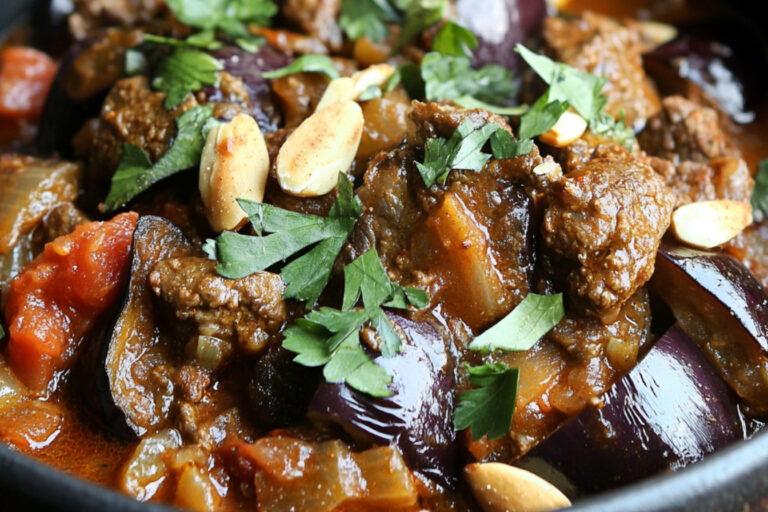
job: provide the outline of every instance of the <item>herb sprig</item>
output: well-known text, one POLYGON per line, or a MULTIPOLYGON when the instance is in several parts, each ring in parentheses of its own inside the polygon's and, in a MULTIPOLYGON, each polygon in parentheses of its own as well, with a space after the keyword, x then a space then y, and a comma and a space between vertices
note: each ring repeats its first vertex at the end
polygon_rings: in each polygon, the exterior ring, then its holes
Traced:
POLYGON ((361 212, 359 200, 354 196, 352 185, 346 175, 340 172, 337 185, 338 195, 327 217, 298 213, 282 209, 269 204, 243 200, 237 201, 248 216, 257 236, 246 235, 225 231, 215 240, 207 240, 205 247, 206 252, 220 263, 217 268, 218 273, 225 277, 236 279, 267 268, 296 254, 312 245, 317 244, 309 251, 282 267, 281 276, 286 285, 285 297, 307 301, 308 308, 312 306, 327 284, 334 263, 361 212))
POLYGON ((754 177, 755 184, 754 187, 751 200, 753 211, 764 218, 768 217, 768 157, 758 164, 758 170, 754 177))
POLYGON ((438 22, 444 18, 447 0, 342 0, 339 18, 339 25, 350 39, 355 40, 366 37, 375 42, 380 42, 388 37, 389 33, 388 24, 398 24, 402 26, 393 51, 396 52, 425 29, 438 22))
MULTIPOLYGON (((470 428, 473 441, 479 439, 485 435, 491 440, 501 437, 509 432, 514 413, 519 375, 519 369, 511 369, 503 363, 496 362, 473 367, 466 365, 470 382, 479 387, 464 392, 459 399, 454 419, 454 427, 457 431, 470 428)), ((548 332, 558 324, 564 316, 562 294, 540 295, 529 293, 522 302, 500 321, 472 341, 469 346, 470 350, 486 353, 496 349, 504 352, 529 350, 548 332)))
POLYGON ((118 168, 112 178, 110 190, 101 208, 104 212, 116 210, 157 182, 178 172, 198 165, 205 140, 204 128, 212 117, 214 107, 208 105, 197 106, 183 113, 177 120, 177 134, 168 150, 158 161, 153 164, 148 154, 142 149, 130 143, 124 143, 123 154, 119 162, 118 168))
POLYGON ((183 47, 179 47, 161 61, 157 69, 152 84, 154 88, 166 92, 165 108, 169 110, 179 105, 189 93, 200 90, 206 85, 219 85, 219 71, 224 68, 222 62, 206 53, 201 51, 183 47))
POLYGON ((375 330, 380 341, 379 349, 384 357, 392 357, 400 351, 402 341, 381 307, 406 309, 411 305, 417 308, 424 308, 429 302, 427 295, 421 290, 413 288, 404 288, 392 282, 387 275, 375 249, 371 249, 343 268, 345 281, 342 309, 322 307, 309 313, 285 331, 283 347, 297 354, 294 360, 298 363, 307 366, 324 366, 323 374, 327 382, 344 382, 354 389, 376 397, 391 396, 391 391, 387 387, 393 378, 372 360, 360 344, 360 331, 367 324, 375 330), (362 298, 363 308, 354 308, 362 298))

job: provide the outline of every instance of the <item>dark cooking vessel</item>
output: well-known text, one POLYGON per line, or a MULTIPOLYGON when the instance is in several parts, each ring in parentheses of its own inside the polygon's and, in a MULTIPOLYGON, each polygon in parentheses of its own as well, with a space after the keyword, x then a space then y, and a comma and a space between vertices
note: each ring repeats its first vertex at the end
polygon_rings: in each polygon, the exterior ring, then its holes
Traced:
MULTIPOLYGON (((619 511, 628 512, 693 511, 702 512, 717 511, 768 510, 768 430, 749 440, 737 444, 708 457, 703 461, 678 472, 656 476, 636 484, 579 501, 571 510, 576 512, 619 511)), ((51 468, 0 445, 0 510, 4 512, 35 510, 94 512, 148 512, 172 511, 170 507, 139 503, 116 492, 87 482, 51 468)), ((39 13, 46 3, 42 0, 0 0, 0 39, 6 30, 29 13, 39 13)), ((749 13, 761 13, 761 0, 737 2, 745 19, 750 19, 749 13)), ((72 0, 53 0, 52 5, 66 4, 72 0)), ((32 15, 33 22, 39 22, 40 18, 32 15)))

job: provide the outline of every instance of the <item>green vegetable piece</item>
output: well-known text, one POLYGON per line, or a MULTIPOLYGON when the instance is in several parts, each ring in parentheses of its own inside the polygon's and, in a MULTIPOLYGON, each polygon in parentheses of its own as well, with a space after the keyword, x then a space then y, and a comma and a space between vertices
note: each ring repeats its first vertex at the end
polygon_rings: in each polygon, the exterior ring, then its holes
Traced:
POLYGON ((202 133, 203 126, 212 116, 213 106, 195 106, 177 118, 177 135, 169 149, 156 163, 152 164, 148 155, 139 147, 126 143, 117 170, 112 178, 110 190, 102 207, 103 211, 112 211, 122 206, 157 182, 178 172, 198 165, 205 139, 202 133))
POLYGON ((180 21, 185 24, 206 31, 221 31, 234 38, 239 37, 246 37, 250 35, 246 24, 268 25, 270 20, 277 12, 277 5, 271 0, 166 0, 166 4, 180 21))
POLYGON ((447 5, 447 0, 411 0, 406 10, 405 21, 396 43, 393 49, 393 53, 397 52, 407 43, 425 29, 442 20, 444 16, 445 9, 447 5))
POLYGON ((478 41, 475 35, 467 29, 451 21, 447 21, 440 29, 436 35, 432 46, 432 50, 446 56, 466 57, 471 59, 472 51, 478 47, 478 41))
POLYGON ((187 48, 176 48, 173 53, 161 61, 152 84, 154 88, 166 92, 165 108, 170 110, 179 105, 190 92, 198 91, 206 85, 217 85, 219 81, 219 71, 223 68, 223 64, 217 59, 201 51, 187 48))
POLYGON ((426 99, 430 101, 449 100, 469 96, 486 103, 497 105, 503 105, 515 97, 517 88, 512 78, 512 73, 507 69, 498 65, 488 65, 476 70, 471 69, 469 58, 445 56, 435 52, 430 52, 423 58, 421 66, 421 74, 425 84, 425 91, 426 99))
POLYGON ((519 378, 519 369, 510 369, 502 363, 487 363, 480 366, 474 367, 468 367, 470 382, 479 387, 464 392, 460 397, 455 413, 454 422, 454 428, 458 431, 470 428, 473 442, 486 435, 490 440, 497 439, 509 433, 514 412, 519 378))
POLYGON ((553 127, 564 112, 568 110, 569 106, 568 102, 563 102, 556 100, 550 101, 548 91, 538 99, 521 117, 519 135, 520 139, 531 139, 548 131, 553 127))
POLYGON ((754 178, 755 184, 751 200, 752 207, 755 212, 761 212, 764 217, 768 216, 768 157, 758 164, 758 170, 754 178))
POLYGON ((325 74, 332 79, 339 78, 339 73, 328 56, 311 54, 301 56, 295 60, 288 66, 264 73, 262 76, 268 79, 274 79, 279 78, 300 72, 313 72, 325 74))
POLYGON ((527 351, 564 318, 563 294, 543 295, 529 293, 522 302, 500 321, 477 337, 470 343, 469 348, 473 350, 486 352, 497 349, 505 351, 527 351))

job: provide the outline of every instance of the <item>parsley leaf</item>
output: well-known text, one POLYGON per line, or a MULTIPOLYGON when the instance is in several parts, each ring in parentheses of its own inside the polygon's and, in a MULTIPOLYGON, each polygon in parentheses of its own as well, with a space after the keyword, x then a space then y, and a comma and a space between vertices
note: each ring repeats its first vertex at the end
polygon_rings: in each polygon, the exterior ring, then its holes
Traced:
POLYGON ((245 200, 237 201, 246 213, 258 236, 252 236, 226 231, 217 238, 214 245, 210 242, 206 243, 207 252, 216 254, 218 262, 217 272, 226 278, 239 278, 263 270, 280 261, 284 260, 311 245, 318 243, 312 249, 283 267, 281 276, 286 284, 285 297, 308 301, 310 307, 317 299, 328 282, 333 265, 361 211, 359 202, 354 196, 351 184, 345 174, 339 173, 338 196, 327 217, 298 213, 282 209, 272 205, 245 200))
POLYGON ((142 41, 178 47, 195 47, 210 50, 220 49, 224 44, 215 39, 215 33, 211 31, 204 31, 192 35, 184 40, 150 34, 145 34, 142 41))
POLYGON ((338 78, 339 74, 332 61, 329 57, 322 55, 309 54, 300 56, 287 66, 271 71, 263 73, 262 76, 268 79, 276 79, 296 73, 301 72, 315 72, 324 74, 333 79, 338 78))
POLYGON ((758 164, 758 171, 754 177, 755 183, 751 200, 752 207, 755 213, 759 213, 764 219, 768 214, 768 157, 758 164))
POLYGON ((165 108, 170 110, 179 105, 190 92, 198 91, 206 85, 217 85, 219 81, 219 71, 223 68, 223 64, 217 59, 201 51, 185 48, 178 48, 160 62, 154 79, 152 83, 153 87, 166 92, 165 108))
POLYGON ((564 318, 564 310, 562 294, 544 295, 529 293, 521 303, 502 319, 473 340, 468 347, 472 350, 487 352, 496 349, 507 351, 527 351, 543 336, 559 323, 564 318))
POLYGON ((498 65, 488 65, 476 70, 470 68, 471 60, 466 57, 458 57, 444 56, 436 52, 430 52, 423 58, 421 66, 421 74, 425 84, 425 96, 428 101, 447 100, 468 96, 489 104, 504 105, 515 96, 517 88, 508 69, 498 65))
POLYGON ((490 140, 493 156, 497 159, 504 159, 513 158, 528 154, 533 150, 533 140, 529 139, 524 139, 516 140, 510 133, 505 130, 498 130, 492 135, 490 140))
POLYGON ((260 25, 267 25, 272 17, 277 13, 277 7, 272 0, 166 0, 166 4, 177 18, 184 24, 206 31, 221 31, 234 38, 241 38, 250 36, 247 24, 252 23, 260 25))
POLYGON ((339 25, 350 39, 355 40, 365 36, 374 42, 379 42, 385 39, 390 31, 385 23, 398 22, 402 19, 400 15, 386 0, 342 0, 339 17, 339 25))
POLYGON ((178 172, 198 165, 204 142, 202 130, 207 121, 212 117, 213 106, 197 106, 183 113, 177 120, 177 134, 168 150, 154 165, 145 151, 138 147, 128 143, 124 144, 124 151, 116 171, 112 178, 110 190, 103 205, 103 211, 111 211, 120 207, 157 182, 178 172))
POLYGON ((468 58, 472 58, 472 51, 478 47, 478 41, 475 35, 467 29, 451 21, 447 21, 440 29, 436 35, 432 46, 432 50, 446 56, 455 56, 459 57, 463 56, 468 58))
POLYGON ((480 127, 475 127, 471 120, 465 119, 457 128, 450 139, 436 138, 431 138, 426 141, 424 163, 415 162, 426 186, 430 187, 437 182, 444 184, 450 171, 454 169, 469 170, 479 172, 491 156, 481 151, 483 146, 500 127, 494 123, 487 123, 480 127))
POLYGON ((598 116, 589 123, 589 128, 593 133, 613 139, 630 151, 633 150, 635 142, 635 135, 633 130, 625 124, 623 113, 621 113, 620 119, 616 120, 605 112, 601 112, 598 116))
POLYGON ((502 363, 488 363, 475 367, 467 366, 470 382, 479 388, 466 391, 461 395, 455 412, 454 427, 457 431, 470 428, 473 441, 480 439, 483 435, 487 435, 489 439, 497 439, 509 433, 515 406, 519 376, 519 369, 510 369, 502 363))
POLYGON ((396 43, 393 49, 393 53, 397 52, 407 43, 425 29, 438 22, 443 19, 446 6, 447 6, 447 0, 410 0, 405 16, 405 22, 402 27, 396 43))
MULTIPOLYGON (((419 302, 427 296, 421 291, 417 294, 390 281, 375 249, 371 249, 344 268, 345 282, 342 310, 325 307, 312 311, 285 332, 283 347, 297 354, 293 361, 306 366, 325 366, 322 373, 328 382, 345 382, 353 388, 373 396, 381 397, 391 395, 386 385, 391 382, 391 376, 373 361, 360 345, 360 329, 368 323, 375 329, 381 341, 380 347, 383 357, 392 357, 400 351, 401 340, 380 306, 390 307, 398 294, 418 297, 419 302), (353 309, 361 297, 365 309, 353 309)), ((424 307, 428 301, 427 297, 420 305, 410 302, 417 307, 424 307)), ((401 308, 407 308, 407 304, 403 303, 401 308)))
POLYGON ((569 106, 568 102, 563 102, 556 100, 550 102, 549 95, 549 91, 538 99, 522 116, 520 122, 520 127, 518 135, 520 139, 531 139, 548 131, 555 125, 563 113, 568 110, 569 106))

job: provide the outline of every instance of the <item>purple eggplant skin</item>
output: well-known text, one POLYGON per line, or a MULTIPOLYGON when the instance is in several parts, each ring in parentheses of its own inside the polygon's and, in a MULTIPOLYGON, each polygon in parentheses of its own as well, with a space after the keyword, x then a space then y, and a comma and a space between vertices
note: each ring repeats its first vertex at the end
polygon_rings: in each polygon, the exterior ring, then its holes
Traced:
MULTIPOLYGON (((250 113, 264 132, 274 132, 280 124, 280 116, 271 99, 271 86, 269 81, 262 76, 263 72, 271 71, 288 65, 293 60, 285 54, 266 44, 253 54, 236 47, 226 47, 210 53, 223 62, 224 70, 235 77, 241 78, 244 86, 250 97, 253 107, 250 113)), ((214 102, 227 102, 220 88, 210 86, 205 89, 208 100, 214 102)))
POLYGON ((768 292, 746 267, 730 255, 705 251, 669 244, 662 244, 658 252, 655 272, 650 282, 653 293, 666 302, 683 330, 699 347, 726 382, 745 402, 751 414, 759 416, 768 413, 768 292))
POLYGON ((455 3, 458 14, 457 22, 472 31, 478 38, 478 46, 473 53, 473 64, 478 67, 487 64, 498 64, 518 72, 522 70, 522 61, 514 49, 516 44, 525 42, 540 32, 546 13, 546 2, 542 0, 459 0, 455 3))
POLYGON ((388 316, 405 337, 401 352, 391 358, 379 357, 374 360, 394 377, 390 387, 393 396, 385 398, 374 398, 356 391, 341 383, 321 383, 308 409, 308 417, 317 424, 338 424, 353 437, 361 442, 384 445, 397 444, 410 468, 446 487, 456 488, 461 468, 457 438, 453 427, 454 405, 453 391, 455 382, 453 359, 446 350, 444 342, 433 327, 425 323, 418 323, 396 315, 388 316))
POLYGON ((715 23, 704 23, 680 27, 680 36, 644 55, 643 59, 646 70, 655 80, 664 94, 686 94, 689 89, 687 85, 692 82, 738 124, 747 124, 755 120, 755 110, 765 97, 765 70, 768 65, 768 49, 764 40, 740 22, 722 20, 715 23))
POLYGON ((630 483, 665 470, 676 470, 695 462, 722 447, 745 437, 745 428, 734 396, 694 343, 686 335, 678 325, 674 325, 656 343, 641 362, 602 397, 603 407, 590 407, 565 425, 535 450, 534 454, 543 458, 555 466, 584 491, 595 492, 630 483))

